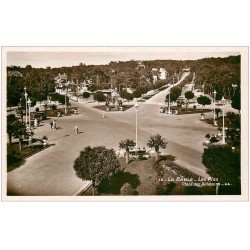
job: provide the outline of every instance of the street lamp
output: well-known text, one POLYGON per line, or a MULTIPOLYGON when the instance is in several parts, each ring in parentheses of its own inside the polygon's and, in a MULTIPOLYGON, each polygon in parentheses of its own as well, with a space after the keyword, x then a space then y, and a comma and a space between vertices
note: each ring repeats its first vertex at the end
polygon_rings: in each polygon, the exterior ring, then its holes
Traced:
POLYGON ((168 107, 168 113, 170 116, 170 110, 171 112, 170 107, 170 93, 171 93, 169 89, 169 94, 168 107))
POLYGON ((223 96, 221 100, 222 102, 222 108, 223 122, 222 137, 222 144, 225 144, 225 130, 224 115, 224 111, 225 99, 223 96))
POLYGON ((65 116, 67 112, 67 91, 69 83, 69 81, 65 83, 66 88, 65 93, 65 116))
POLYGON ((232 84, 233 90, 234 90, 233 95, 235 95, 235 91, 237 87, 237 85, 236 84, 232 84))
POLYGON ((26 87, 24 87, 25 95, 24 93, 25 97, 25 123, 26 121, 25 126, 27 126, 27 99, 28 95, 26 91, 26 87))
POLYGON ((216 101, 216 95, 217 93, 215 89, 213 93, 214 95, 214 126, 215 124, 215 119, 216 119, 215 115, 216 101))
POLYGON ((137 120, 137 114, 139 106, 137 102, 137 99, 136 102, 134 106, 136 114, 136 150, 138 147, 137 133, 137 125, 138 127, 137 120))
POLYGON ((31 125, 30 112, 31 102, 30 97, 27 102, 29 110, 29 133, 31 130, 31 125))

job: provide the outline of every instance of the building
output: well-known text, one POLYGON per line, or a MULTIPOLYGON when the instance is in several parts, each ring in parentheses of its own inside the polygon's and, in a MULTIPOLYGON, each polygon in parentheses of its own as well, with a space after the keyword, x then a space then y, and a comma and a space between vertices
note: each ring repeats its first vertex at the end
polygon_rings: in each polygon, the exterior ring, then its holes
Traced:
POLYGON ((100 92, 104 94, 105 96, 113 101, 113 100, 117 100, 120 96, 119 95, 116 91, 115 89, 111 88, 110 89, 106 89, 98 90, 92 93, 94 93, 94 94, 98 92, 100 92))
POLYGON ((165 80, 167 77, 168 73, 165 68, 160 68, 159 71, 159 77, 161 80, 165 80))
POLYGON ((22 73, 16 70, 10 70, 12 71, 8 71, 8 76, 9 76, 12 77, 10 76, 19 77, 23 77, 22 73))
POLYGON ((56 84, 55 88, 55 92, 60 94, 64 92, 66 87, 67 79, 67 75, 65 73, 63 74, 58 73, 60 74, 54 78, 56 84))

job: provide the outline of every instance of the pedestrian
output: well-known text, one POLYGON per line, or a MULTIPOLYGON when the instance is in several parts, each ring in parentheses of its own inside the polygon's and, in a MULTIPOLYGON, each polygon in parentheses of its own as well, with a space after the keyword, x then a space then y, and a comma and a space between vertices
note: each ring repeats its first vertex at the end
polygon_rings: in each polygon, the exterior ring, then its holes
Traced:
POLYGON ((36 118, 35 117, 34 123, 34 127, 37 127, 38 126, 38 122, 36 118))
POLYGON ((105 118, 106 116, 105 115, 105 111, 102 112, 102 117, 105 118))
POLYGON ((51 120, 50 125, 52 131, 53 128, 53 122, 51 120))
POLYGON ((53 123, 53 127, 56 131, 56 121, 54 119, 53 123))
POLYGON ((79 133, 79 129, 78 125, 75 125, 74 130, 77 135, 79 133))

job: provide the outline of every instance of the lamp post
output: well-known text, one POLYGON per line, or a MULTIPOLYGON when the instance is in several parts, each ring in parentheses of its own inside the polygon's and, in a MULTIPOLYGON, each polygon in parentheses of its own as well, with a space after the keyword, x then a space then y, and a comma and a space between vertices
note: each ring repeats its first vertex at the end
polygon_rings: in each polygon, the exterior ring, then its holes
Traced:
POLYGON ((28 111, 29 115, 29 132, 31 132, 31 125, 30 112, 31 102, 30 97, 27 102, 28 106, 28 109, 29 113, 28 111))
POLYGON ((233 93, 233 97, 235 95, 235 91, 237 87, 237 85, 236 84, 232 84, 233 90, 234 90, 233 93))
POLYGON ((171 112, 170 107, 170 93, 171 93, 169 89, 169 94, 168 107, 168 113, 170 116, 170 110, 171 112))
POLYGON ((28 133, 29 131, 29 136, 28 143, 30 146, 31 138, 31 127, 30 114, 30 110, 31 104, 30 97, 27 102, 29 111, 29 129, 28 133))
POLYGON ((78 101, 78 79, 76 79, 76 81, 77 87, 76 85, 77 91, 76 90, 77 95, 77 103, 78 101))
POLYGON ((224 111, 225 99, 223 96, 221 100, 223 105, 222 106, 223 123, 222 136, 222 144, 225 144, 225 130, 224 115, 224 111))
POLYGON ((215 125, 215 120, 216 118, 215 114, 216 102, 216 95, 217 93, 215 89, 213 93, 214 95, 214 123, 215 125))
POLYGON ((137 135, 138 132, 137 131, 138 124, 137 123, 137 114, 139 106, 137 102, 137 99, 136 102, 134 106, 136 114, 136 150, 138 148, 138 144, 137 135))
POLYGON ((67 112, 67 91, 69 83, 69 81, 65 83, 66 88, 65 91, 65 116, 67 112))
POLYGON ((27 121, 28 123, 27 118, 28 118, 27 115, 27 99, 28 95, 26 91, 26 87, 24 87, 25 95, 24 93, 25 97, 25 126, 27 126, 27 121))

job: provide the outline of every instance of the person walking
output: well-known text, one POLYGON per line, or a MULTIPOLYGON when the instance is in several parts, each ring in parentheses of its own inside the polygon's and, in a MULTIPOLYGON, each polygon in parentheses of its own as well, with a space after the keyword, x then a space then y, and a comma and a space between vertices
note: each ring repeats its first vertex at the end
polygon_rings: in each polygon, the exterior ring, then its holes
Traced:
POLYGON ((106 117, 105 112, 104 110, 102 113, 102 117, 105 118, 106 117))
POLYGON ((52 131, 53 128, 53 122, 51 120, 50 125, 52 131))
POLYGON ((79 129, 78 125, 75 125, 74 130, 77 135, 79 133, 79 129))

